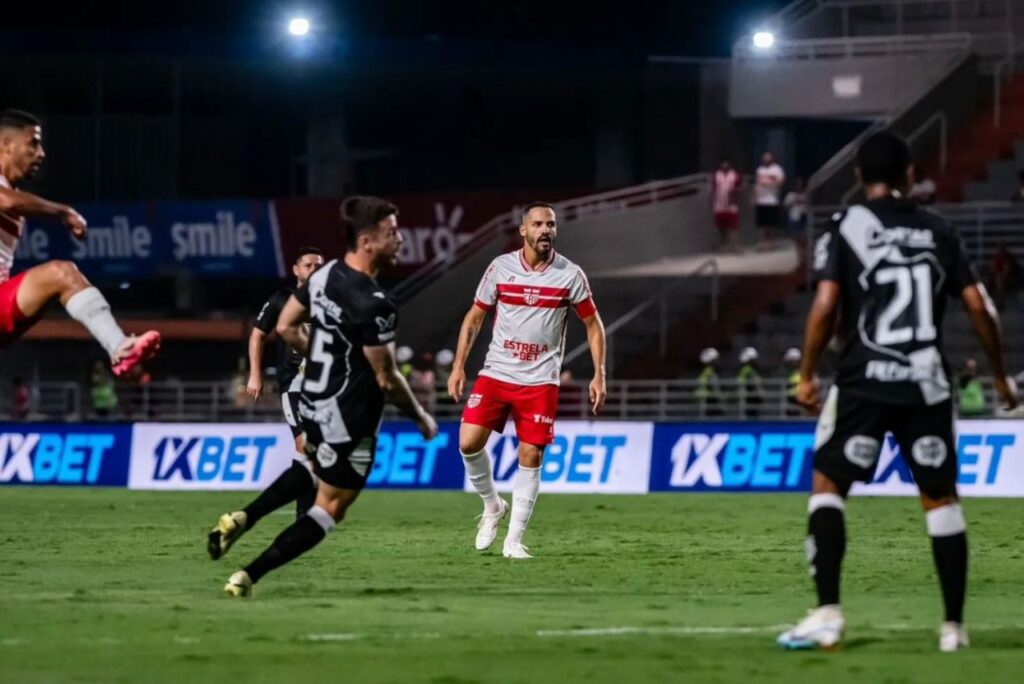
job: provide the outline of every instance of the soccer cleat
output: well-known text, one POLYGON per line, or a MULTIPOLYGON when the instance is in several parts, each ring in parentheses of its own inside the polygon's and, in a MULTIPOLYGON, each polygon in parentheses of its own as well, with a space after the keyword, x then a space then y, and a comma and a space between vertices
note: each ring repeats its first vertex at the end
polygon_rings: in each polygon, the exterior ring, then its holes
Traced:
POLYGON ((528 553, 528 548, 519 542, 511 542, 506 540, 503 546, 503 556, 507 558, 518 559, 529 559, 534 557, 528 553))
POLYGON ((247 515, 243 510, 222 515, 208 537, 207 550, 212 560, 219 560, 229 549, 246 531, 247 515))
POLYGON ((484 512, 479 518, 478 531, 475 542, 475 548, 480 551, 488 549, 494 542, 496 538, 499 524, 502 519, 507 516, 509 509, 509 505, 503 499, 499 498, 500 507, 498 511, 493 513, 484 512))
POLYGON ((235 572, 231 575, 224 588, 225 593, 232 597, 241 598, 251 597, 253 590, 253 583, 247 572, 243 570, 235 572))
POLYGON ((139 336, 129 336, 115 354, 112 360, 112 371, 115 376, 122 377, 128 374, 141 363, 154 357, 160 348, 161 340, 160 332, 155 331, 148 331, 139 336))
POLYGON ((812 649, 816 648, 829 649, 836 647, 842 638, 845 626, 845 622, 839 605, 825 605, 810 611, 808 615, 794 628, 783 633, 777 638, 778 645, 786 649, 793 650, 812 649))
POLYGON ((952 622, 947 621, 942 623, 939 630, 939 648, 941 652, 953 652, 969 647, 969 640, 966 630, 962 623, 952 622))

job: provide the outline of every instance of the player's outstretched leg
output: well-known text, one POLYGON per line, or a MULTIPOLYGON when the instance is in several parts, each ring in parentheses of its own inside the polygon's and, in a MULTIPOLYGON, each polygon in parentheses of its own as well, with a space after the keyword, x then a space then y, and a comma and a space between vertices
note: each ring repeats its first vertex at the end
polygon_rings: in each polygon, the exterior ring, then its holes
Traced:
POLYGON ((100 291, 91 285, 71 261, 52 261, 33 268, 26 272, 17 293, 17 306, 24 315, 31 318, 41 315, 46 305, 55 298, 59 300, 69 315, 84 326, 110 356, 114 375, 124 376, 141 363, 155 355, 160 347, 160 334, 155 331, 149 331, 139 336, 126 336, 113 317, 108 303, 100 291))
POLYGON ((542 462, 544 447, 520 441, 519 449, 519 466, 513 489, 513 499, 509 527, 503 546, 503 555, 508 558, 521 559, 532 558, 522 540, 533 511, 539 491, 540 477, 540 467, 542 462))
POLYGON ((848 487, 841 489, 816 470, 814 476, 814 491, 808 503, 809 518, 806 548, 810 571, 815 583, 818 599, 818 607, 810 612, 796 627, 781 634, 776 642, 786 649, 834 648, 843 636, 845 624, 839 602, 840 570, 846 544, 844 513, 845 507, 844 494, 848 487))
POLYGON ((944 652, 953 652, 969 646, 969 640, 963 622, 963 612, 967 583, 968 549, 966 533, 966 525, 961 506, 955 496, 942 499, 932 499, 922 494, 922 502, 926 510, 926 520, 928 532, 931 538, 933 554, 940 581, 945 611, 945 620, 939 629, 939 649, 944 652))
POLYGON ((263 553, 243 569, 232 574, 224 588, 227 594, 234 597, 246 597, 252 595, 253 585, 269 572, 286 564, 310 550, 323 540, 335 525, 343 519, 345 512, 358 496, 359 491, 334 487, 321 481, 316 503, 306 514, 282 532, 263 553))
POLYGON ((307 503, 302 510, 303 515, 311 506, 316 494, 317 478, 302 461, 295 459, 289 468, 285 471, 250 503, 243 510, 222 514, 208 536, 207 549, 212 560, 219 560, 243 534, 254 527, 258 521, 271 512, 294 501, 307 503))
POLYGON ((509 508, 507 503, 498 496, 493 479, 493 468, 491 459, 485 447, 492 430, 468 423, 463 423, 460 429, 460 452, 464 461, 468 479, 483 501, 484 509, 480 516, 475 543, 476 550, 487 550, 496 539, 500 522, 508 514, 509 508))

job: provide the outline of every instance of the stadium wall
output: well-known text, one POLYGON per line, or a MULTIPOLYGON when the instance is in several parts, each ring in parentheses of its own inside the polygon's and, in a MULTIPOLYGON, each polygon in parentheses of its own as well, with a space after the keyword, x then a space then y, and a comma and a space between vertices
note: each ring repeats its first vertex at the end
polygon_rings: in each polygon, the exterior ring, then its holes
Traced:
MULTIPOLYGON (((547 451, 542 472, 542 487, 547 493, 752 492, 808 492, 810 485, 814 425, 809 422, 680 423, 560 421, 555 441, 547 451)), ((84 424, 0 423, 0 485, 33 486, 99 486, 151 490, 253 490, 265 487, 290 464, 293 445, 288 427, 282 424, 184 424, 180 423, 84 424)), ((369 484, 370 488, 469 490, 458 449, 458 422, 442 423, 438 437, 426 444, 412 423, 388 421, 382 428, 369 484)), ((958 423, 959 486, 962 495, 977 497, 1024 497, 1024 421, 963 420, 958 423)), ((873 482, 854 488, 855 495, 915 495, 911 476, 891 438, 886 442, 873 482)), ((499 491, 510 491, 517 465, 517 441, 511 427, 489 441, 499 491)))

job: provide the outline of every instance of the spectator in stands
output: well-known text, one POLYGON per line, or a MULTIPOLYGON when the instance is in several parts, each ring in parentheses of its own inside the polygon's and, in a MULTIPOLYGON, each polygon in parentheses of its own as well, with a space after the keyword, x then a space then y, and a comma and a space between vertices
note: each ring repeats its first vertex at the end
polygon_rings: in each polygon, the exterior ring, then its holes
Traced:
POLYGON ((12 380, 12 391, 10 409, 10 415, 13 420, 26 420, 30 414, 31 394, 29 389, 21 376, 14 376, 12 380))
POLYGON ((937 187, 935 183, 931 178, 926 168, 922 167, 919 169, 915 169, 915 181, 910 190, 909 197, 922 205, 934 204, 936 201, 937 191, 937 187))
POLYGON ((780 225, 780 194, 781 188, 785 181, 785 173, 781 166, 775 161, 771 152, 765 151, 762 156, 762 162, 756 171, 754 200, 755 198, 755 222, 762 234, 762 246, 768 246, 773 235, 780 225))
POLYGON ((700 416, 721 416, 723 412, 721 388, 717 369, 720 358, 719 352, 713 348, 705 348, 700 354, 700 361, 703 366, 697 380, 697 388, 695 392, 695 396, 698 402, 698 411, 700 416))
POLYGON ((1013 203, 1024 203, 1024 169, 1018 170, 1018 187, 1014 193, 1010 196, 1009 201, 1013 203))
POLYGON ((247 394, 247 387, 249 376, 246 366, 247 362, 245 356, 239 356, 238 358, 236 371, 232 380, 232 389, 233 403, 236 408, 243 408, 247 406, 250 401, 247 394))
POLYGON ((802 238, 806 229, 809 201, 808 197, 805 191, 805 183, 803 177, 796 177, 793 189, 786 194, 783 202, 787 216, 787 226, 791 236, 798 240, 802 238))
POLYGON ((1021 278, 1021 265, 1006 246, 1001 246, 993 255, 989 265, 989 288, 992 292, 997 309, 1003 310, 1005 306, 1008 295, 1015 291, 1019 287, 1021 278))
POLYGON ((984 414, 986 409, 986 402, 984 390, 978 376, 976 359, 967 358, 959 376, 958 409, 959 415, 963 417, 978 416, 984 414))
POLYGON ((414 355, 412 348, 407 346, 400 346, 396 351, 396 357, 401 374, 408 380, 413 370, 413 364, 412 362, 414 355))
POLYGON ((746 347, 740 353, 739 360, 741 365, 737 377, 738 390, 741 409, 746 417, 753 418, 758 417, 760 406, 763 401, 763 388, 759 362, 759 353, 752 347, 746 347))
POLYGON ((722 240, 721 245, 723 249, 733 251, 738 248, 739 209, 738 200, 738 192, 742 182, 742 177, 733 167, 730 159, 723 159, 719 168, 715 171, 712 181, 712 207, 714 224, 721 234, 722 240))
POLYGON ((436 409, 436 399, 437 377, 434 362, 434 356, 429 352, 423 352, 411 363, 412 369, 407 377, 413 394, 419 402, 429 413, 433 414, 436 409))
POLYGON ((801 407, 796 403, 796 393, 800 377, 799 370, 802 358, 802 353, 799 348, 793 347, 784 352, 783 363, 786 386, 786 410, 785 412, 787 416, 799 416, 803 414, 801 407))
POLYGON ((94 415, 99 418, 108 418, 117 407, 118 399, 113 378, 108 370, 108 366, 101 361, 97 361, 94 365, 90 378, 90 396, 94 415))
POLYGON ((455 356, 453 351, 449 349, 441 349, 436 356, 436 361, 437 381, 439 385, 446 388, 451 371, 455 356))

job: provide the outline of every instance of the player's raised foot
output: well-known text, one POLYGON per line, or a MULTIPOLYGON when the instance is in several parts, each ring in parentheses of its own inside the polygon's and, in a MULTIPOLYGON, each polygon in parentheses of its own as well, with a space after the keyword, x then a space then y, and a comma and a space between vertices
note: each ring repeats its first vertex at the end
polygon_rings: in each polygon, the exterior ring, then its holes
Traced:
POLYGON ((498 511, 491 513, 485 512, 479 516, 478 531, 475 542, 475 549, 482 551, 488 549, 494 542, 497 536, 498 527, 502 519, 508 515, 509 507, 505 500, 499 498, 499 507, 498 511))
POLYGON ((831 649, 837 646, 842 638, 845 626, 845 622, 839 605, 825 605, 810 611, 808 615, 794 628, 780 634, 777 640, 778 645, 788 650, 816 649, 814 648, 831 649))
POLYGON ((529 559, 534 557, 528 553, 528 547, 524 546, 521 542, 511 542, 506 540, 503 546, 503 556, 507 558, 518 559, 529 559))
POLYGON ((230 513, 225 513, 218 519, 217 523, 208 536, 207 550, 212 560, 219 560, 240 537, 245 533, 247 524, 247 515, 243 510, 230 513))
POLYGON ((161 337, 159 332, 150 330, 138 336, 132 335, 127 337, 112 359, 112 371, 115 376, 120 377, 126 376, 141 363, 154 357, 160 349, 161 337))
POLYGON ((953 652, 969 647, 969 640, 966 630, 962 623, 952 622, 947 621, 941 624, 939 630, 939 648, 941 652, 953 652))
POLYGON ((232 574, 228 580, 224 588, 225 593, 232 597, 241 598, 251 597, 253 589, 253 583, 247 572, 241 570, 232 574))

